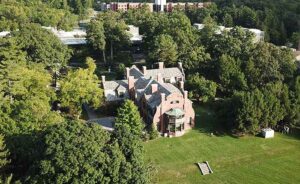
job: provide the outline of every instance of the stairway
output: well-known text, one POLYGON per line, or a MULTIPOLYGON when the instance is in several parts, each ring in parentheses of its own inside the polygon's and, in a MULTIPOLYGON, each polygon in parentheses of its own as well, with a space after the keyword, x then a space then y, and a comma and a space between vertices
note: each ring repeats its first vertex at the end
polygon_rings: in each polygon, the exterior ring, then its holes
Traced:
POLYGON ((207 161, 202 163, 197 163, 202 173, 202 175, 205 175, 213 173, 213 172, 209 165, 207 161))

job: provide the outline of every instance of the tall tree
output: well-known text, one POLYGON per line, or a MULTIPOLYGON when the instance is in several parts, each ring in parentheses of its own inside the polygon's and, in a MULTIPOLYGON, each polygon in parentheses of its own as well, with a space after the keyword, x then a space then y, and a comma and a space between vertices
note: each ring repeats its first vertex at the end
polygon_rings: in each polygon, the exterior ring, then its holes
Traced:
POLYGON ((57 65, 62 66, 66 65, 71 56, 71 50, 58 39, 53 33, 49 31, 44 29, 36 24, 26 24, 21 27, 19 31, 13 32, 16 37, 17 43, 21 47, 23 51, 27 52, 27 54, 30 60, 37 63, 42 63, 49 67, 54 67, 57 65))
POLYGON ((233 92, 237 90, 238 91, 246 90, 247 88, 247 82, 246 82, 244 74, 241 69, 241 62, 227 55, 222 55, 219 61, 218 68, 218 73, 221 86, 221 90, 228 93, 233 94, 233 92))
POLYGON ((164 34, 163 34, 156 37, 154 43, 154 48, 152 52, 150 54, 150 58, 153 58, 155 61, 164 62, 166 65, 171 66, 175 64, 177 60, 177 44, 176 44, 171 36, 164 34))
POLYGON ((208 80, 207 80, 202 76, 199 75, 199 73, 195 73, 197 74, 190 75, 187 81, 187 86, 190 91, 191 96, 199 101, 200 100, 204 101, 205 102, 209 100, 214 98, 216 94, 217 85, 215 82, 208 80))
POLYGON ((60 99, 63 107, 67 107, 69 110, 71 116, 78 118, 81 113, 82 104, 86 103, 91 105, 95 108, 99 107, 102 103, 103 95, 103 91, 100 87, 98 77, 94 73, 96 69, 96 66, 92 58, 86 58, 87 68, 85 69, 80 68, 69 72, 66 77, 61 80, 61 94, 60 99))
POLYGON ((106 42, 105 34, 103 24, 101 21, 97 20, 92 20, 89 25, 87 29, 87 37, 88 43, 92 45, 92 46, 95 50, 102 51, 103 59, 104 63, 106 63, 106 58, 105 54, 106 42))
POLYGON ((106 42, 110 44, 111 59, 113 62, 113 51, 116 43, 116 46, 128 45, 130 36, 128 32, 126 31, 129 29, 124 20, 122 18, 121 20, 121 15, 119 12, 107 11, 109 12, 102 13, 98 15, 98 19, 102 21, 103 21, 103 23, 105 34, 106 42))
POLYGON ((146 164, 145 164, 143 155, 144 153, 144 149, 141 142, 141 138, 135 134, 132 133, 132 129, 124 123, 117 125, 114 132, 114 136, 115 140, 119 143, 120 149, 124 155, 126 159, 126 171, 121 173, 120 174, 119 178, 120 176, 119 182, 122 183, 150 183, 149 170, 146 164))
POLYGON ((9 184, 11 180, 12 176, 8 177, 7 177, 3 174, 6 172, 4 172, 6 168, 5 168, 10 161, 8 158, 9 154, 8 149, 7 151, 6 146, 4 140, 4 136, 0 134, 0 183, 5 183, 9 184))
POLYGON ((47 130, 43 139, 45 150, 42 155, 42 159, 37 162, 33 171, 32 176, 29 181, 32 183, 109 183, 110 179, 106 174, 106 170, 111 165, 107 165, 106 161, 110 157, 105 153, 106 145, 110 139, 108 133, 102 129, 100 125, 73 121, 70 122, 66 122, 52 127, 47 130))
POLYGON ((9 162, 8 156, 9 154, 7 149, 6 148, 4 140, 4 136, 0 134, 0 170, 4 171, 3 170, 3 169, 9 162))
POLYGON ((139 113, 138 109, 134 103, 130 100, 126 100, 122 106, 118 109, 118 111, 116 119, 116 127, 120 126, 124 126, 128 128, 128 129, 133 135, 140 136, 142 135, 142 131, 144 127, 144 125, 139 113))

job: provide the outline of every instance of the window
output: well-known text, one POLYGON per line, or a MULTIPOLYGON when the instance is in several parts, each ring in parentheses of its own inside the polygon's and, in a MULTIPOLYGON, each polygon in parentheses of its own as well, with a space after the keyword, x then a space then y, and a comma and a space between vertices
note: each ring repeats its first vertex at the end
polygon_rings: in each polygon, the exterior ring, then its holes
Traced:
POLYGON ((176 101, 172 101, 169 103, 174 104, 178 104, 179 102, 177 99, 176 101))
POLYGON ((170 83, 170 79, 165 79, 165 83, 170 83))

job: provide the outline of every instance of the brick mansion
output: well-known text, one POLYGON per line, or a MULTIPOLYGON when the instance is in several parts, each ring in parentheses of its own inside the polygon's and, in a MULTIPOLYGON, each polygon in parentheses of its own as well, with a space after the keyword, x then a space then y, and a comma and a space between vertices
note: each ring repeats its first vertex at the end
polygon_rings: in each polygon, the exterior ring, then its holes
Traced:
POLYGON ((104 76, 102 76, 102 82, 104 90, 105 98, 107 102, 117 102, 126 99, 130 99, 134 101, 138 107, 141 115, 143 118, 145 123, 149 125, 153 123, 156 125, 158 131, 165 136, 180 136, 184 134, 186 130, 191 129, 194 125, 195 117, 195 113, 192 105, 192 101, 188 99, 188 91, 184 90, 185 73, 182 67, 182 63, 178 63, 178 67, 165 68, 163 62, 159 62, 159 67, 156 69, 148 69, 143 65, 142 71, 134 65, 130 68, 126 68, 126 80, 120 80, 106 81, 104 76))

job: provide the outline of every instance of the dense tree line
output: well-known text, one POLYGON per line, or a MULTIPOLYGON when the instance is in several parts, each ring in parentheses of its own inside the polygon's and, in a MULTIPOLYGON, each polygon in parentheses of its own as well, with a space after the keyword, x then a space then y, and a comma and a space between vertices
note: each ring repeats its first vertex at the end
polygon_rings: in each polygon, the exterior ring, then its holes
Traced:
POLYGON ((277 1, 269 0, 259 1, 261 0, 227 0, 225 1, 221 0, 217 0, 210 6, 208 8, 202 9, 189 8, 186 12, 187 16, 191 19, 192 23, 202 23, 207 16, 211 16, 219 25, 223 25, 227 27, 240 26, 248 28, 257 28, 265 32, 265 40, 273 43, 279 45, 287 45, 297 47, 299 42, 300 34, 300 21, 299 23, 300 15, 299 11, 300 9, 300 1, 290 0, 286 1, 282 0, 277 1))
POLYGON ((22 24, 29 23, 37 23, 43 26, 49 26, 56 27, 59 29, 69 30, 73 28, 77 23, 77 16, 71 13, 70 11, 61 9, 52 8, 48 5, 41 2, 28 2, 20 1, 22 2, 9 1, 5 1, 0 3, 0 31, 4 31, 15 30, 19 29, 22 24))

